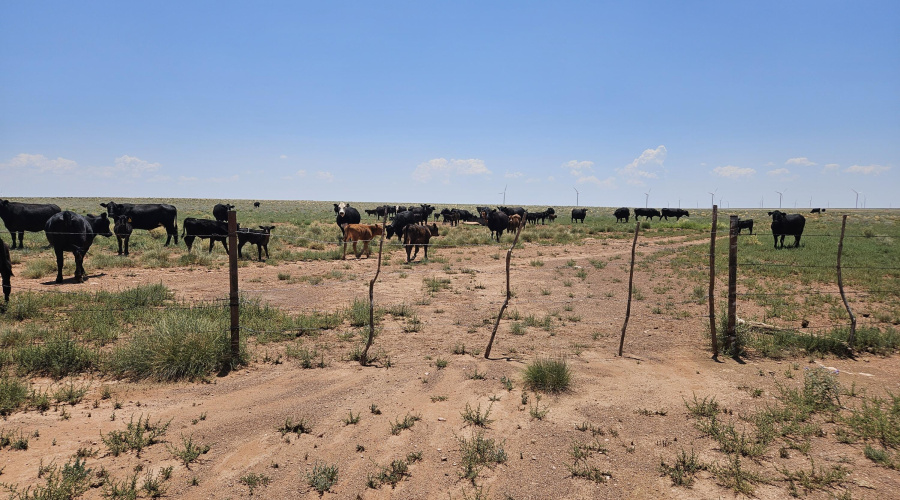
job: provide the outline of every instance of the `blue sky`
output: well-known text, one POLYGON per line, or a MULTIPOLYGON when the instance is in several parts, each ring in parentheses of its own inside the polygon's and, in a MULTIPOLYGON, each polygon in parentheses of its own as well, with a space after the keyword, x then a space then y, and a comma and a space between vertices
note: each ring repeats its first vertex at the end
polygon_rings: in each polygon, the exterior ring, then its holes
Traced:
POLYGON ((725 207, 777 207, 780 190, 783 207, 854 207, 857 198, 869 208, 900 206, 900 1, 684 2, 52 2, 0 2, 0 196, 173 197, 389 201, 499 204, 505 187, 507 204, 576 204, 606 206, 709 207, 712 196, 725 207))

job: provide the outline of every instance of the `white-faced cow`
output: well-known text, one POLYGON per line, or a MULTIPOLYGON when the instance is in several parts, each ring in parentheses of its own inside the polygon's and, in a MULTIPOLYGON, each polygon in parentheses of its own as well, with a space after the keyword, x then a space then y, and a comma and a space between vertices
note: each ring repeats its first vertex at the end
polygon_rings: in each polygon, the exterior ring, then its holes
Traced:
POLYGON ((12 202, 8 200, 0 200, 0 216, 12 237, 12 249, 16 249, 16 234, 18 234, 18 248, 23 248, 23 237, 25 231, 34 232, 42 231, 48 219, 55 214, 61 212, 60 207, 54 204, 35 204, 12 202))
POLYGON ((9 248, 0 238, 0 279, 2 279, 2 288, 5 302, 8 302, 11 290, 11 277, 13 276, 11 258, 9 248))
POLYGON ((167 247, 174 236, 175 245, 178 243, 177 222, 177 210, 174 206, 167 204, 146 204, 116 203, 111 201, 107 203, 101 203, 100 206, 106 208, 108 215, 112 218, 122 215, 128 215, 132 220, 132 229, 151 230, 161 226, 165 228, 167 235, 166 245, 167 247))
POLYGON ((784 239, 786 235, 791 235, 795 237, 794 248, 799 247, 801 236, 805 226, 805 217, 799 214, 786 214, 780 211, 776 210, 768 213, 772 218, 771 228, 774 239, 774 247, 779 249, 779 236, 780 238, 780 246, 784 249, 784 239))
POLYGON ((361 220, 361 217, 357 209, 353 208, 347 203, 334 203, 334 211, 336 215, 336 223, 341 229, 343 237, 344 233, 343 224, 359 224, 361 220))
POLYGON ((99 216, 89 214, 84 216, 69 211, 64 211, 50 217, 45 225, 46 236, 56 255, 58 274, 55 282, 60 283, 64 280, 62 274, 64 252, 72 252, 75 260, 76 266, 74 279, 78 284, 88 280, 83 265, 83 260, 97 235, 109 237, 113 234, 110 230, 110 222, 106 213, 99 216))

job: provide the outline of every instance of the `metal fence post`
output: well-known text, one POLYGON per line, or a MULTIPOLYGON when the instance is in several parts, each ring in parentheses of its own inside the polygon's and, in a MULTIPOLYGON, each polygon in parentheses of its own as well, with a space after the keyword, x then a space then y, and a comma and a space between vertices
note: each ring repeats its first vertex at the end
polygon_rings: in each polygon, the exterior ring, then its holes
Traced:
POLYGON ((715 253, 717 230, 717 205, 713 205, 712 210, 712 222, 710 236, 710 269, 708 293, 710 330, 711 336, 711 345, 713 353, 713 359, 717 359, 718 355, 718 345, 716 328, 715 305, 715 253))

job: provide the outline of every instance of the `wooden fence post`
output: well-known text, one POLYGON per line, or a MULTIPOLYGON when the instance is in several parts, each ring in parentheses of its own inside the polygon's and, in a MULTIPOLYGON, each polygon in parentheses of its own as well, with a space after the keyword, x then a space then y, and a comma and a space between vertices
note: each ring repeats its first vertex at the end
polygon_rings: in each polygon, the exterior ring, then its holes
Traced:
POLYGON ((231 335, 230 344, 231 364, 233 368, 240 359, 240 328, 239 317, 240 313, 238 279, 238 263, 237 258, 238 254, 237 229, 236 212, 232 210, 227 211, 228 227, 228 235, 229 249, 228 247, 230 292, 229 296, 230 312, 230 331, 231 335))
POLYGON ((380 273, 382 258, 384 235, 387 219, 386 213, 382 225, 382 232, 379 245, 378 259, 376 273, 369 284, 369 297, 370 301, 369 308, 369 315, 370 325, 368 338, 363 351, 360 356, 359 361, 362 366, 366 365, 368 361, 368 352, 374 340, 375 334, 374 311, 374 285, 377 280, 380 273))
POLYGON ((727 348, 731 349, 733 356, 738 357, 740 352, 736 332, 736 290, 737 268, 737 236, 738 216, 732 215, 730 218, 729 243, 729 266, 728 289, 727 344, 727 348))
POLYGON ((636 225, 632 248, 631 255, 631 261, 629 277, 628 295, 625 319, 622 328, 618 352, 618 356, 622 357, 626 330, 630 315, 633 286, 633 278, 635 259, 636 246, 641 223, 638 221, 636 225))
POLYGON ((510 248, 508 249, 506 259, 506 297, 496 319, 495 324, 484 354, 485 359, 489 359, 490 354, 492 347, 499 325, 499 323, 511 297, 510 280, 510 268, 511 254, 518 241, 521 231, 526 223, 526 218, 522 217, 518 226, 514 240, 510 248))
POLYGON ((717 359, 718 355, 718 346, 716 330, 715 303, 715 251, 717 231, 717 205, 713 205, 712 210, 711 241, 710 239, 710 269, 708 293, 710 329, 711 337, 711 344, 713 355, 713 359, 717 359))
POLYGON ((848 345, 852 354, 852 350, 855 342, 856 328, 856 318, 851 309, 845 294, 842 279, 842 271, 841 264, 843 244, 847 216, 845 213, 843 217, 837 257, 837 276, 839 289, 841 297, 851 320, 851 328, 850 335, 848 339, 848 345))

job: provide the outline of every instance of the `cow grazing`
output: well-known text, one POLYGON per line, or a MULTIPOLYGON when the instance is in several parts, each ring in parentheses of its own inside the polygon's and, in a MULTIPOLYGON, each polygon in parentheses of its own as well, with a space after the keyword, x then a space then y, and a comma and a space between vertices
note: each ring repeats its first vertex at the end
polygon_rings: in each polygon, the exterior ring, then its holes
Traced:
POLYGON ((427 255, 429 243, 432 236, 438 236, 438 227, 435 223, 430 226, 426 225, 407 225, 404 230, 403 243, 405 247, 407 255, 407 264, 415 259, 418 253, 420 245, 424 247, 424 259, 428 259, 427 255), (415 251, 411 258, 410 255, 415 246, 415 251))
POLYGON ((343 236, 343 228, 345 224, 357 224, 361 222, 361 217, 357 209, 353 208, 347 203, 342 202, 334 204, 334 211, 336 215, 336 223, 341 228, 343 236))
POLYGON ((0 217, 3 221, 12 238, 11 249, 16 249, 16 234, 18 234, 18 248, 24 248, 23 239, 24 231, 35 232, 43 230, 48 219, 55 214, 61 212, 60 207, 54 204, 33 204, 13 202, 6 200, 0 200, 0 217))
POLYGON ((386 226, 386 235, 389 240, 396 234, 398 239, 402 239, 403 231, 407 225, 414 224, 417 222, 417 217, 409 210, 397 213, 390 225, 386 226))
POLYGON ((2 279, 2 289, 4 297, 4 301, 8 303, 11 290, 11 277, 13 276, 11 259, 9 247, 0 238, 0 279, 2 279))
POLYGON ((501 210, 495 209, 488 213, 483 211, 482 218, 478 220, 479 224, 487 226, 491 232, 491 238, 496 240, 499 244, 503 231, 508 229, 509 225, 509 216, 501 210))
POLYGON ((124 242, 124 255, 129 256, 129 242, 130 236, 133 230, 130 217, 126 215, 119 215, 114 220, 114 224, 113 231, 117 239, 118 247, 118 255, 123 255, 123 240, 124 242))
POLYGON ((110 222, 106 213, 96 216, 90 214, 83 216, 70 211, 64 211, 51 216, 47 221, 44 229, 48 240, 56 255, 58 272, 56 280, 57 284, 62 282, 63 256, 64 252, 72 252, 76 263, 75 276, 75 281, 81 283, 88 280, 83 265, 83 260, 97 235, 109 237, 113 234, 110 230, 110 222))
POLYGON ((799 214, 786 214, 780 211, 776 210, 768 213, 772 218, 771 228, 774 239, 774 247, 779 249, 779 236, 781 248, 784 248, 784 236, 791 235, 795 237, 794 248, 799 247, 801 237, 805 224, 805 218, 799 214))
POLYGON ((617 223, 621 221, 627 223, 630 217, 630 212, 629 208, 625 207, 621 207, 614 211, 614 215, 617 223))
POLYGON ((682 216, 686 217, 690 217, 688 211, 679 208, 675 209, 669 208, 663 208, 660 215, 668 221, 668 217, 675 217, 678 221, 682 216))
POLYGON ((228 218, 228 211, 232 210, 236 207, 231 204, 224 204, 220 203, 215 205, 212 212, 215 220, 223 222, 227 222, 228 218))
POLYGON ((182 237, 190 253, 195 238, 210 239, 209 250, 211 254, 215 241, 220 241, 227 252, 228 250, 227 242, 228 232, 228 224, 225 222, 207 219, 187 218, 183 221, 183 232, 182 237))
POLYGON ((254 208, 260 208, 260 201, 259 203, 258 201, 253 203, 254 208))
POLYGON ((521 216, 519 217, 525 217, 527 210, 522 207, 512 208, 502 206, 496 208, 508 216, 516 214, 521 216))
POLYGON ((166 245, 167 247, 174 236, 176 246, 178 242, 177 223, 177 210, 174 206, 167 204, 146 204, 116 203, 111 201, 107 203, 101 203, 100 207, 105 207, 110 218, 114 218, 120 215, 127 215, 131 217, 133 229, 151 230, 161 226, 165 228, 167 235, 166 245))
POLYGON ((377 207, 376 209, 364 209, 364 211, 368 216, 373 217, 377 217, 378 211, 377 207))
POLYGON ((352 241, 354 254, 358 260, 364 251, 368 259, 371 253, 369 245, 371 241, 377 236, 381 236, 384 232, 383 226, 379 224, 345 224, 343 228, 344 236, 343 240, 344 244, 342 259, 346 259, 347 243, 352 241), (363 248, 357 252, 357 241, 363 241, 363 248))
POLYGON ((654 216, 661 219, 661 215, 660 211, 656 209, 644 208, 634 208, 634 215, 636 221, 639 216, 643 216, 647 219, 651 220, 654 216))
POLYGON ((262 254, 264 249, 267 259, 269 258, 268 245, 270 238, 271 231, 276 226, 257 226, 261 229, 256 229, 242 228, 237 230, 238 246, 238 251, 239 257, 243 258, 242 253, 242 248, 245 244, 249 243, 257 246, 258 254, 258 261, 263 261, 262 254))
POLYGON ((573 223, 579 220, 583 223, 587 213, 588 209, 584 208, 578 208, 572 209, 571 216, 571 220, 573 223))
POLYGON ((749 229, 750 234, 753 235, 753 226, 754 222, 753 219, 738 219, 737 225, 738 233, 739 235, 743 229, 749 229))
POLYGON ((824 208, 813 208, 810 213, 822 213, 826 212, 826 209, 824 208))

